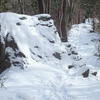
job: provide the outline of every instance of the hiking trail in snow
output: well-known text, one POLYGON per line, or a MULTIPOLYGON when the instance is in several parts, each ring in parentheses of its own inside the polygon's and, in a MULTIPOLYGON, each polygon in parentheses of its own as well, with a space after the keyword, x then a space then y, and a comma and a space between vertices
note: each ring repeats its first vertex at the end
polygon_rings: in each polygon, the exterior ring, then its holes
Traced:
POLYGON ((72 87, 69 87, 69 90, 71 94, 72 95, 78 98, 74 99, 77 100, 99 100, 100 98, 100 85, 99 87, 100 83, 100 59, 98 59, 98 56, 95 56, 95 53, 98 53, 97 48, 99 44, 100 38, 100 34, 96 33, 90 33, 91 27, 91 25, 82 23, 83 24, 73 25, 72 28, 69 33, 69 42, 76 47, 77 50, 79 55, 81 55, 83 60, 86 64, 86 66, 92 67, 90 68, 93 69, 98 73, 96 77, 90 77, 82 80, 80 79, 76 79, 76 82, 75 80, 71 83, 72 85, 72 87))

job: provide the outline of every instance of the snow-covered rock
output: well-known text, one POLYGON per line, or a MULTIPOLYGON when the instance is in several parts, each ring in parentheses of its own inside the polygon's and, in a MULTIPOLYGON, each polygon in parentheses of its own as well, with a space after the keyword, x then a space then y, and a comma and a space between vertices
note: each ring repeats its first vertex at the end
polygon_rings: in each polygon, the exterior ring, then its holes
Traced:
MULTIPOLYGON (((60 67, 60 63, 64 60, 61 59, 70 60, 67 62, 71 63, 70 59, 67 54, 67 52, 64 45, 62 45, 59 37, 55 26, 53 20, 52 20, 50 15, 46 14, 34 15, 36 16, 21 15, 13 13, 0 13, 0 38, 1 36, 0 43, 1 47, 0 51, 1 55, 0 64, 1 71, 0 73, 6 69, 7 68, 13 66, 19 66, 23 69, 30 66, 30 63, 35 62, 47 62, 51 61, 59 65, 60 67), (3 70, 2 67, 5 66, 5 67, 3 70), (8 63, 9 61, 9 64, 5 64, 8 63)), ((62 63, 66 63, 65 61, 62 63)), ((67 67, 67 64, 66 65, 67 67)))

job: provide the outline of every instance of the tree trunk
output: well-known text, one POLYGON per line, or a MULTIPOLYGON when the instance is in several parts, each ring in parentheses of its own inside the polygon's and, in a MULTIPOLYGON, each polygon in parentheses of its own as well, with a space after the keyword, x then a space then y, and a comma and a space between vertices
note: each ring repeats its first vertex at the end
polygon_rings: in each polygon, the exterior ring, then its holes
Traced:
MULTIPOLYGON (((59 8, 58 8, 59 10, 58 11, 57 17, 55 19, 56 21, 57 30, 58 30, 59 35, 61 39, 63 42, 67 42, 67 34, 66 34, 66 0, 61 0, 61 1, 59 1, 59 8), (59 8, 60 8, 60 9, 59 8)), ((50 9, 51 9, 51 0, 47 0, 44 2, 44 0, 37 0, 39 5, 39 13, 45 13, 45 12, 50 14, 50 9), (44 10, 44 9, 46 9, 44 10)), ((53 13, 54 13, 54 12, 53 13)), ((52 15, 52 14, 51 15, 52 15)))
POLYGON ((42 14, 40 13, 45 13, 45 4, 44 0, 36 0, 38 1, 39 9, 39 13, 42 14))
POLYGON ((25 14, 24 3, 26 2, 23 0, 18 0, 19 6, 21 13, 21 14, 25 14))
MULTIPOLYGON (((38 5, 40 2, 40 6, 44 6, 43 7, 43 13, 47 13, 50 14, 51 4, 51 0, 45 0, 47 1, 43 0, 42 1, 38 0, 38 1, 38 5)), ((42 7, 39 9, 40 11, 42 7)))
POLYGON ((95 32, 95 19, 93 15, 93 22, 92 20, 93 26, 93 32, 95 32))
POLYGON ((51 4, 51 0, 47 0, 47 13, 50 14, 51 4))
POLYGON ((59 19, 58 22, 59 20, 58 25, 59 23, 58 27, 58 31, 61 39, 62 39, 62 29, 61 28, 63 16, 63 1, 65 0, 62 0, 61 3, 59 15, 58 14, 59 19))
POLYGON ((68 41, 67 37, 66 24, 66 0, 64 0, 63 3, 63 16, 61 26, 62 36, 62 40, 61 38, 62 42, 67 42, 68 41))
POLYGON ((78 25, 80 22, 80 10, 79 8, 78 15, 78 25))

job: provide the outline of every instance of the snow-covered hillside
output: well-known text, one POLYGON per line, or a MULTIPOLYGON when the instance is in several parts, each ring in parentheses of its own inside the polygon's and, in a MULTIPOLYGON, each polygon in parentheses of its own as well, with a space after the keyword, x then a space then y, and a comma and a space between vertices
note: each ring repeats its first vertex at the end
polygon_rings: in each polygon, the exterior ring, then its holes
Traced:
MULTIPOLYGON (((99 93, 100 93, 99 85, 100 81, 100 76, 99 65, 100 67, 99 60, 96 63, 96 59, 92 66, 88 61, 84 60, 88 60, 83 52, 88 53, 89 52, 82 50, 84 49, 83 45, 84 43, 83 39, 80 39, 80 37, 84 36, 84 39, 89 38, 86 36, 90 36, 89 31, 91 30, 91 26, 86 24, 74 25, 71 30, 69 39, 70 43, 63 43, 61 42, 56 29, 50 15, 46 14, 37 15, 33 16, 23 15, 12 13, 0 13, 0 41, 1 45, 5 51, 3 55, 5 56, 3 61, 1 56, 0 61, 0 68, 4 70, 3 67, 8 68, 4 72, 0 71, 0 81, 1 85, 0 92, 0 100, 96 100, 100 99, 99 93), (85 79, 83 73, 88 70, 89 70, 85 79), (8 60, 10 69, 5 64, 8 60), (96 69, 95 67, 95 63, 98 65, 96 69), (87 34, 83 35, 83 33, 84 32, 87 34), (97 73, 94 76, 93 73, 97 73), (94 98, 91 97, 94 96, 94 98), (79 44, 82 43, 81 45, 79 44), (81 55, 82 52, 82 57, 81 55)), ((95 59, 95 56, 89 55, 87 54, 87 56, 92 57, 95 59)), ((93 43, 90 41, 86 41, 86 43, 93 43)), ((96 39, 99 37, 95 37, 96 39)), ((89 50, 87 49, 85 48, 85 50, 89 50)), ((93 45, 88 45, 91 46, 93 45)))

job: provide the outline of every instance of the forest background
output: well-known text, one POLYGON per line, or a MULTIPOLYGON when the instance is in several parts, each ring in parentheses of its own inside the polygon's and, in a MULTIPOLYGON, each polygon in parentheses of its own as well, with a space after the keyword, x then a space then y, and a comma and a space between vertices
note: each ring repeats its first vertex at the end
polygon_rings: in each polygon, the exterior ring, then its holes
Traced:
POLYGON ((60 37, 63 43, 68 41, 67 36, 67 32, 71 27, 74 24, 84 23, 86 18, 92 18, 93 24, 93 30, 90 30, 93 32, 98 31, 99 33, 100 29, 100 23, 97 24, 95 20, 96 19, 100 20, 100 0, 0 0, 0 12, 13 12, 21 14, 34 15, 39 14, 46 13, 50 14, 54 21, 58 31, 60 37))

